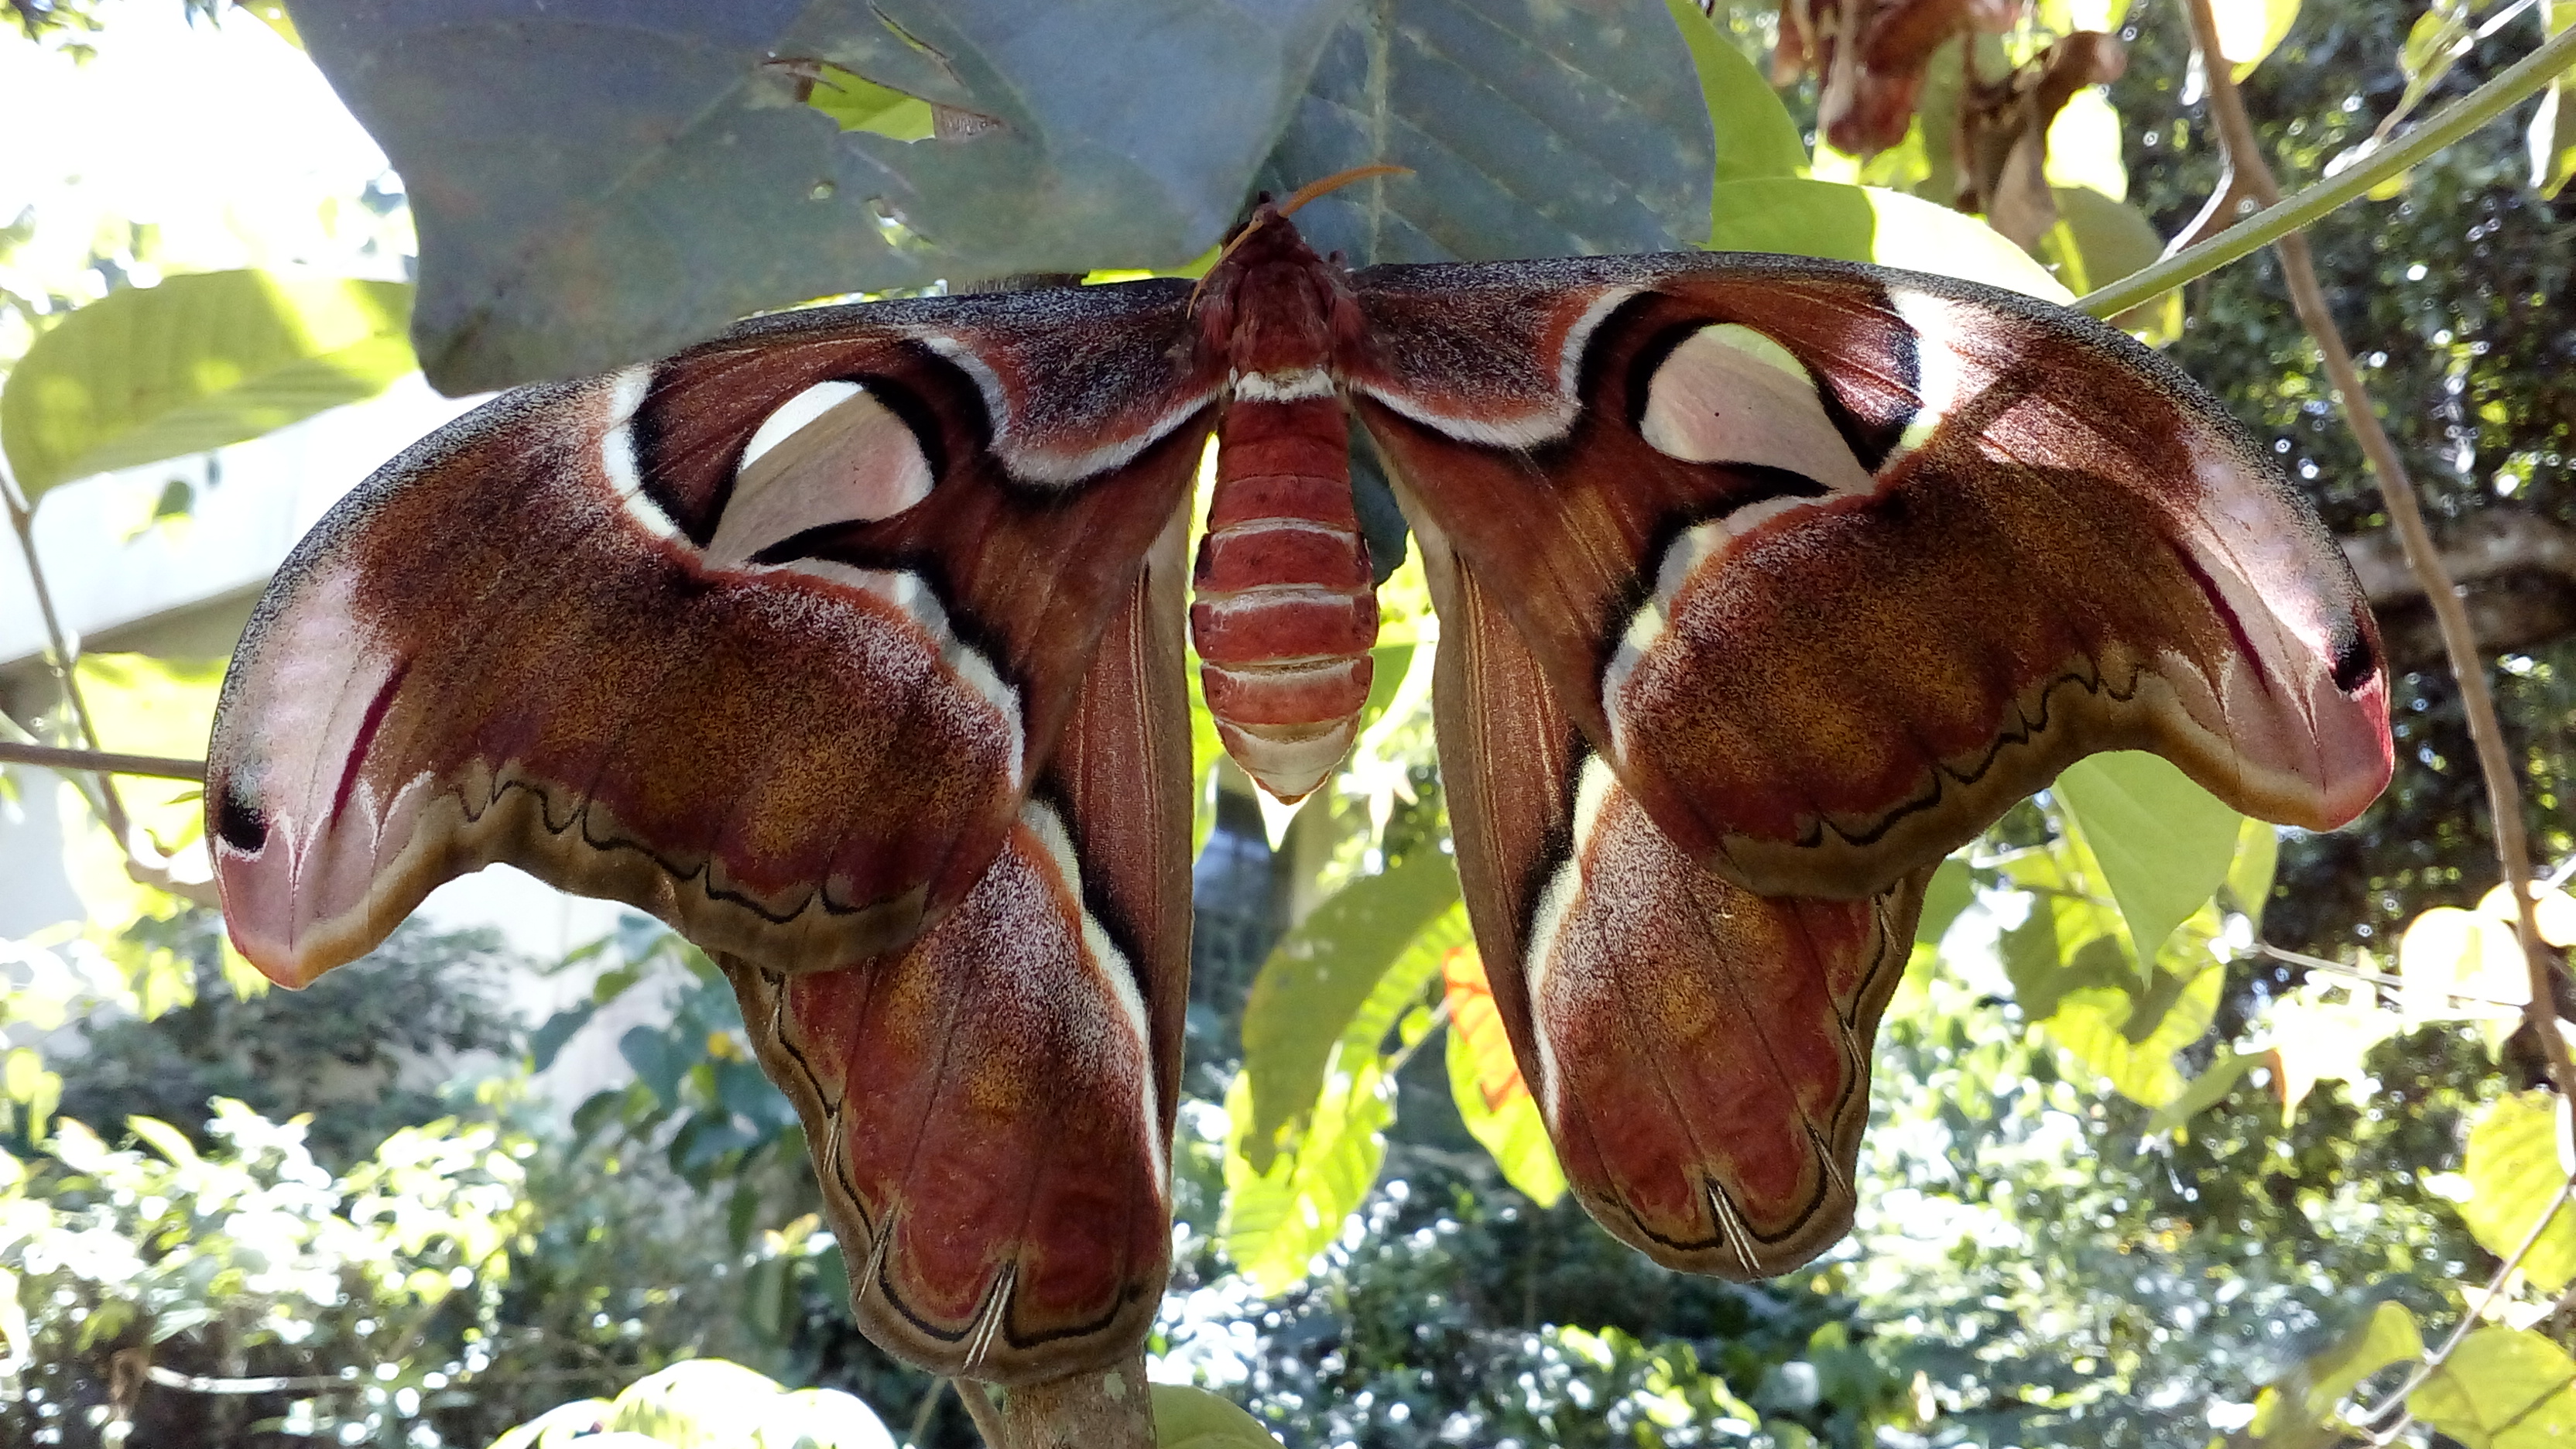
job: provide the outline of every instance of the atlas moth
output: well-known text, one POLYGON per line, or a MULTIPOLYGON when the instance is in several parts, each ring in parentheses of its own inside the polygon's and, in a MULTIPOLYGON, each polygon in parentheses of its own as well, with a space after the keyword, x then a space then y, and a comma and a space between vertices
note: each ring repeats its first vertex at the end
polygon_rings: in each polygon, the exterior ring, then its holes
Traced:
POLYGON ((1312 252, 1289 219, 1300 198, 1257 207, 1207 276, 818 308, 763 317, 664 361, 507 394, 412 447, 344 499, 285 561, 237 650, 209 751, 208 830, 233 939, 274 980, 297 986, 371 948, 438 883, 496 861, 651 912, 712 954, 733 984, 761 1062, 800 1112, 863 1327, 886 1348, 938 1372, 1019 1383, 1120 1361, 1151 1326, 1169 1265, 1172 1135, 1189 955, 1191 792, 1185 618, 1226 747, 1265 788, 1293 799, 1334 768, 1366 699, 1377 607, 1350 486, 1346 418, 1374 445, 1421 551, 1439 618, 1434 711, 1457 866, 1495 1002, 1573 1189, 1603 1226, 1667 1266, 1749 1280, 1806 1262, 1847 1231, 1876 1023, 1905 963, 1926 878, 1940 858, 2089 751, 2152 749, 2238 809, 2319 830, 2353 818, 2390 776, 2385 677, 2371 614, 2320 520, 2204 391, 2127 336, 2061 308, 1945 277, 1770 255, 1691 253, 1346 269, 1312 252), (1185 608, 1191 479, 1212 433, 1217 481, 1185 608))

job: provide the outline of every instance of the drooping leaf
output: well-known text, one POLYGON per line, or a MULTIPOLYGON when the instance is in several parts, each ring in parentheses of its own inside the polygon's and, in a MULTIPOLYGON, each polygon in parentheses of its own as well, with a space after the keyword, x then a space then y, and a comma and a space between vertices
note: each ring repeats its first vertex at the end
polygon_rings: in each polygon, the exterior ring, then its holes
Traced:
POLYGON ((1537 0, 1389 0, 1352 7, 1324 50, 1278 148, 1259 168, 1258 185, 1276 195, 1350 168, 1386 161, 1413 169, 1413 176, 1355 185, 1317 200, 1298 214, 1299 228, 1318 252, 1340 251, 1353 265, 1673 250, 1705 233, 1715 161, 1709 108, 1670 9, 1655 0, 1606 0, 1578 7, 1537 0))
MULTIPOLYGON (((1959 113, 1957 153, 1964 168, 1956 180, 1961 208, 1982 213, 1995 229, 2024 247, 2034 246, 2056 220, 2047 157, 2055 120, 2071 99, 2086 87, 2118 78, 2125 66, 2125 50, 2115 38, 2100 33, 2081 33, 2063 38, 1994 84, 1972 81, 1963 94, 1959 113)), ((2125 189, 2125 173, 2103 189, 2125 189)), ((2068 177, 2102 183, 2079 172, 2068 177)))
POLYGON ((2242 1054, 2222 1045, 2207 1068, 2158 1108, 2143 1130, 2147 1136, 2182 1128, 2194 1117, 2228 1097, 2263 1059, 2259 1056, 2242 1054))
POLYGON ((30 500, 74 478, 208 450, 259 436, 323 410, 372 396, 416 366, 406 336, 413 289, 402 283, 308 278, 256 270, 176 275, 151 288, 125 288, 78 310, 40 336, 10 373, 0 399, 0 432, 12 472, 30 500))
POLYGON ((1784 86, 1811 69, 1818 77, 1822 96, 1817 115, 1819 137, 1844 154, 1865 157, 1897 145, 1915 114, 1930 58, 1965 29, 1999 33, 2012 27, 2020 6, 1991 0, 1814 0, 1784 9, 1771 80, 1784 86))
POLYGON ((2346 1440, 2348 1433, 2337 1408, 2367 1378, 2385 1368, 2422 1357, 2425 1350, 2414 1317, 2400 1304, 2382 1301, 2372 1311, 2369 1317, 2324 1351, 2305 1360, 2260 1393, 2246 1433, 2252 1444, 2268 1449, 2321 1449, 2346 1440))
POLYGON ((2576 1441, 2576 1357, 2536 1332, 2501 1326, 2485 1326, 2472 1331, 2408 1399, 2406 1408, 2424 1423, 2459 1442, 2466 1449, 2543 1449, 2576 1441))
POLYGON ((2075 823, 2120 907, 2137 960, 2151 962, 2172 930, 2210 898, 2225 880, 2244 820, 2160 757, 2131 750, 2088 757, 2063 773, 2051 791, 2075 823))
POLYGON ((2542 1292, 2556 1292, 2576 1278, 2576 1206, 2561 1196, 2576 1168, 2576 1147, 2569 1143, 2565 1110, 2553 1093, 2533 1091, 2502 1096, 2484 1108, 2469 1130, 2462 1169, 2474 1192, 2458 1208, 2479 1243, 2501 1259, 2517 1252, 2547 1211, 2550 1218, 2521 1260, 2521 1270, 2542 1292))
MULTIPOLYGON (((1242 1027, 1245 1084, 1251 1115, 1239 1119, 1256 1171, 1266 1171, 1278 1132, 1318 1100, 1333 1053, 1382 981, 1430 925, 1455 907, 1459 892, 1454 864, 1437 852, 1420 852, 1383 874, 1357 880, 1326 901, 1279 943, 1262 965, 1247 998, 1242 1027)), ((1376 1029, 1382 1035, 1391 1016, 1376 1029)))
POLYGON ((1553 1206, 1568 1187, 1537 1104, 1520 1071, 1478 953, 1470 945, 1449 951, 1442 965, 1450 1014, 1447 1065, 1453 1099, 1469 1132, 1489 1151, 1511 1185, 1543 1208, 1553 1206))

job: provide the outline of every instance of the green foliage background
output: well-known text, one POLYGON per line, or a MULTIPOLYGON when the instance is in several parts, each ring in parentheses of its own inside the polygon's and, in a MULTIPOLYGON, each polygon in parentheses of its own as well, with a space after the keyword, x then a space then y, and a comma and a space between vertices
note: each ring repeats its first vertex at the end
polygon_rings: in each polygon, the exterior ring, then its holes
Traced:
MULTIPOLYGON (((2351 830, 2276 840, 2130 757, 2092 766, 1947 864, 1882 1041, 1854 1240, 1804 1272, 1746 1287, 1658 1271, 1485 1147, 1498 1107, 1449 1061, 1447 971, 1461 943, 1422 701, 1389 683, 1343 785, 1276 840, 1241 795, 1220 794, 1200 884, 1187 1088, 1175 1165, 1180 1262, 1154 1346, 1160 1376, 1210 1386, 1296 1445, 2320 1444, 2352 1439, 2365 1408, 2403 1405, 2412 1442, 2537 1446, 2576 1417, 2565 1288, 2576 1267, 2559 1118, 2526 1035, 2443 994, 2397 938, 2428 907, 2471 905, 2494 872, 2456 687, 2435 658, 2400 658, 2397 785, 2351 830), (2296 957, 2413 980, 2415 997, 2296 957)), ((900 1441, 973 1444, 954 1395, 859 1338, 792 1114, 752 1063, 730 995, 703 956, 644 920, 558 964, 591 984, 585 1002, 546 1021, 517 1021, 491 984, 522 970, 487 942, 401 933, 372 961, 295 998, 252 994, 202 914, 157 896, 69 941, 19 944, 7 988, 9 1036, 10 1157, 0 1161, 0 1424, 33 1443, 479 1443, 570 1399, 544 1433, 681 1432, 674 1361, 716 1355, 873 1404, 900 1441), (668 1003, 618 1043, 632 1076, 556 1122, 531 1095, 571 1035, 631 992, 668 1003), (188 1380, 277 1381, 268 1389, 207 1394, 188 1380)), ((2435 513, 2461 527, 2506 508, 2575 523, 2576 211, 2534 186, 2521 111, 2314 231, 2326 285, 2435 513)), ((1770 6, 1746 4, 1705 23, 1676 6, 1718 128, 1712 211, 1718 241, 1986 275, 2045 290, 2045 264, 2092 287, 2143 262, 2136 237, 2181 232, 2219 178, 2174 8, 2130 13, 2116 153, 2062 154, 2061 227, 2028 256, 1951 211, 1944 139, 1924 131, 1867 164, 1806 153, 1815 82, 1773 99, 1756 66, 1774 39, 1770 6)), ((0 423, 30 493, 109 462, 244 435, 388 380, 383 327, 297 327, 296 305, 348 317, 348 296, 291 298, 240 272, 190 288, 119 291, 116 311, 220 293, 266 318, 229 373, 20 443, 48 377, 115 374, 115 348, 71 349, 62 298, 7 290, 2 306, 79 368, 25 354, 0 423)), ((2543 33, 2541 11, 2274 1, 2279 43, 2244 86, 2285 187, 2313 181, 2401 103, 2429 109, 2499 71, 2543 33)), ((2266 254, 2139 321, 2269 443, 2343 535, 2385 523, 2266 254)), ((2569 858, 2569 632, 2503 656, 2495 678, 2539 851, 2569 858)), ((16 25, 56 42, 114 11, 18 4, 16 25)), ((902 100, 835 116, 884 136, 922 127, 902 100)), ((2073 22, 2064 5, 2041 5, 2012 57, 2073 22)), ((135 365, 171 359, 126 320, 135 365)), ((370 289, 367 317, 398 314, 402 297, 370 289)), ((60 715, 22 721, 37 738, 69 734, 60 715)))

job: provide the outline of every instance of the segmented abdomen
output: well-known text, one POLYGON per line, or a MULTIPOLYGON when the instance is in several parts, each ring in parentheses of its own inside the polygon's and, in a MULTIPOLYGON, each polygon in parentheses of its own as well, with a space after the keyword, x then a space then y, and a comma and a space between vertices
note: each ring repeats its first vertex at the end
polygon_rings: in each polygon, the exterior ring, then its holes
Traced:
POLYGON ((1331 392, 1290 401, 1234 399, 1223 422, 1208 528, 1196 561, 1191 621, 1206 697, 1228 751, 1259 784, 1284 801, 1298 800, 1318 786, 1349 749, 1368 693, 1378 614, 1368 555, 1353 509, 1342 404, 1331 392))

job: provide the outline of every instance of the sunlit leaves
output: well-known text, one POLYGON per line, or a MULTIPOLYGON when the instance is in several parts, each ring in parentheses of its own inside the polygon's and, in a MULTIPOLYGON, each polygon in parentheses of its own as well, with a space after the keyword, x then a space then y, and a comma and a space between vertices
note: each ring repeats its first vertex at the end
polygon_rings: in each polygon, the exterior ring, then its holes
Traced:
POLYGON ((1999 958, 2022 1012, 2100 1081, 2132 1101, 2176 1114, 2157 1118, 2160 1131, 2224 1094, 2236 1077, 2208 1082, 2194 1098, 2175 1057, 2205 1036, 2215 1017, 2223 974, 2214 948, 2225 930, 2217 894, 2222 885, 2259 897, 2268 884, 2273 847, 2269 826, 2251 826, 2179 777, 2121 767, 2146 756, 2095 756, 2083 765, 2115 762, 2109 773, 2063 775, 2054 791, 2063 832, 2057 842, 2001 861, 2002 881, 2028 896, 2026 915, 2000 935, 1999 958), (2133 945, 2143 922, 2157 944, 2142 954, 2133 945), (2100 855, 2106 847, 2123 867, 2116 873, 2100 855))
POLYGON ((2243 817, 2191 782, 2179 769, 2156 755, 2127 751, 2090 756, 2063 772, 2052 791, 2100 864, 2108 888, 2120 906, 2134 953, 2140 961, 2151 960, 2174 928, 2216 892, 2234 857, 2243 817))
POLYGON ((2576 1206, 2567 1201, 2568 1182, 2576 1173, 2576 1144, 2569 1143, 2567 1107, 2551 1093, 2536 1091, 2503 1096, 2488 1106, 2470 1128, 2462 1170, 2473 1192, 2460 1206, 2460 1213, 2482 1246, 2503 1259, 2530 1245, 2519 1261, 2522 1273, 2540 1290, 2554 1293, 2576 1278, 2576 1206))
MULTIPOLYGON (((1412 861, 1384 875, 1357 880, 1318 909, 1291 939, 1308 943, 1299 956, 1272 955, 1253 991, 1258 1004, 1264 982, 1273 983, 1261 1047, 1254 1046, 1253 1007, 1247 1006, 1245 1062, 1225 1103, 1231 1127, 1225 1166, 1227 1204, 1220 1230, 1229 1258, 1265 1292, 1280 1292, 1303 1277, 1313 1256, 1333 1241, 1374 1184, 1384 1150, 1383 1131, 1393 1120, 1393 1057, 1408 1053, 1431 1028, 1431 1012, 1420 1003, 1447 958, 1468 944, 1469 931, 1451 872, 1447 898, 1427 894, 1420 878, 1379 885, 1418 866, 1412 861), (1440 910, 1413 926, 1389 957, 1378 954, 1390 922, 1406 920, 1426 900, 1440 901, 1440 910), (1320 923, 1338 923, 1364 948, 1318 972, 1299 968, 1341 956, 1336 941, 1320 923), (1318 1016, 1289 1029, 1304 1001, 1318 1016), (1324 1028, 1333 1029, 1318 1060, 1311 1049, 1324 1028), (1267 1107, 1258 1098, 1265 1091, 1275 1094, 1267 1107)), ((1447 857, 1432 855, 1428 864, 1446 869, 1447 857)))
MULTIPOLYGON (((185 760, 203 759, 226 664, 224 659, 168 659, 130 653, 81 655, 77 667, 78 679, 103 750, 185 760)), ((191 782, 126 775, 118 780, 120 796, 147 842, 168 854, 202 837, 202 788, 191 782)))
POLYGON ((637 1380, 611 1400, 593 1399, 564 1404, 500 1436, 490 1449, 579 1449, 585 1445, 628 1449, 894 1449, 895 1440, 865 1403, 833 1388, 790 1391, 764 1375, 736 1363, 712 1358, 686 1361, 637 1380))
POLYGON ((0 398, 0 440, 19 485, 31 499, 72 478, 202 451, 252 438, 329 408, 370 397, 416 366, 407 338, 412 288, 400 283, 306 278, 255 270, 172 276, 156 287, 120 289, 46 331, 10 374, 0 398))
POLYGON ((1469 1132, 1488 1150, 1511 1185, 1542 1207, 1554 1206, 1568 1185, 1551 1143, 1539 1108, 1520 1070, 1478 952, 1471 946, 1455 948, 1443 959, 1446 999, 1450 1011, 1447 1069, 1453 1099, 1469 1132))
MULTIPOLYGON (((1384 980, 1410 975, 1415 991, 1438 970, 1438 956, 1417 938, 1457 902, 1458 886, 1453 862, 1436 852, 1423 852, 1380 875, 1360 878, 1334 895, 1279 943, 1264 963, 1247 1000, 1242 1028, 1249 1113, 1236 1119, 1255 1172, 1267 1171, 1277 1136, 1317 1099, 1329 1071, 1355 1025, 1364 1031, 1363 1050, 1373 1053, 1394 1015, 1370 1023, 1367 1008, 1384 980)), ((1465 939, 1462 915, 1442 948, 1465 939)))
MULTIPOLYGON (((2114 282, 2156 262, 2165 243, 2140 211, 2089 187, 2061 187, 2053 193, 2058 218, 2034 250, 2070 290, 2080 295, 2114 282)), ((2150 345, 2165 345, 2180 335, 2184 320, 2182 293, 2176 289, 2111 318, 2113 324, 2138 335, 2150 345)))
POLYGON ((2212 0, 2221 52, 2233 63, 2232 75, 2241 82, 2285 39, 2300 11, 2300 0, 2212 0))
POLYGON ((1305 1277, 1311 1260, 1333 1242, 1374 1183, 1384 1152, 1383 1131, 1395 1115, 1381 1065, 1374 1058, 1328 1080, 1307 1114, 1305 1131, 1291 1148, 1270 1153, 1266 1169, 1253 1166, 1241 1126, 1252 1118, 1248 1072, 1238 1075, 1225 1103, 1229 1117, 1237 1126, 1225 1160, 1226 1205, 1219 1231, 1229 1258, 1265 1294, 1281 1293, 1305 1277))
POLYGON ((2401 1304, 2383 1301, 2374 1308, 2369 1317, 2330 1347, 2292 1368, 2284 1377, 2264 1389, 2256 1401, 2254 1417, 2247 1426, 2247 1438, 2264 1449, 2321 1449, 2344 1440, 2347 1431, 2338 1409, 2362 1382, 2385 1368, 2422 1358, 2424 1347, 2415 1320, 2401 1304))
POLYGON ((930 138, 934 128, 933 113, 927 101, 869 81, 840 67, 818 63, 805 103, 831 117, 844 131, 864 131, 898 140, 915 141, 930 138))
MULTIPOLYGON (((2576 72, 2563 74, 2545 91, 2525 133, 2531 163, 2530 184, 2545 197, 2556 197, 2576 173, 2576 72)), ((2547 34, 2552 37, 2576 23, 2576 0, 2541 0, 2547 34)))
POLYGON ((2374 987, 2348 979, 2315 978, 2276 1001, 2267 1018, 2268 1042, 2278 1068, 2278 1087, 2285 1123, 2320 1081, 2363 1082, 2366 1078, 2364 1059, 2373 1048, 2405 1029, 2404 1017, 2380 1007, 2374 987))
POLYGON ((2439 906, 2421 913, 2408 927, 2399 946, 2400 1005, 2410 1022, 2424 1022, 2464 1018, 2479 1022, 2492 1032, 2509 1033, 2530 998, 2530 981, 2523 951, 2512 925, 2484 913, 2439 906))
POLYGON ((2576 1440, 2576 1359, 2544 1336, 2527 1330, 2493 1326, 2474 1329, 2406 1401, 2411 1414, 2469 1449, 2542 1449, 2576 1440))

